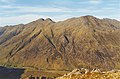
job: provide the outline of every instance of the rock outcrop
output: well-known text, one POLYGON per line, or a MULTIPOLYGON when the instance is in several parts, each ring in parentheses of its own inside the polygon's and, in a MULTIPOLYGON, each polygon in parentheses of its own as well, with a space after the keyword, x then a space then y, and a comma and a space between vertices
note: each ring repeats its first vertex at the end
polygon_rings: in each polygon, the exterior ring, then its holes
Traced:
POLYGON ((94 69, 91 71, 90 71, 87 69, 82 68, 82 70, 83 70, 87 73, 80 73, 84 71, 81 71, 81 69, 79 70, 78 68, 76 71, 76 69, 69 73, 61 77, 55 78, 58 79, 120 79, 120 71, 119 70, 105 71, 104 72, 99 70, 100 69, 94 69), (77 71, 77 75, 76 73, 77 71), (86 70, 87 70, 87 71, 86 72, 86 70))

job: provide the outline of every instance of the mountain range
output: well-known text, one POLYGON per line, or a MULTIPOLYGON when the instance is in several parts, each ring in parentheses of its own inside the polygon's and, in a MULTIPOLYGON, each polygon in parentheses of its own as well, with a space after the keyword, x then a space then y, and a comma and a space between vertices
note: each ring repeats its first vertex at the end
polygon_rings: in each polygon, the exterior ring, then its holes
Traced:
POLYGON ((11 26, 0 27, 0 65, 6 66, 19 67, 32 67, 42 69, 64 70, 71 70, 77 68, 86 68, 90 69, 97 68, 105 70, 118 69, 120 69, 120 21, 119 21, 112 19, 104 18, 106 19, 100 19, 90 15, 85 15, 87 16, 83 16, 76 18, 72 18, 62 21, 56 22, 52 20, 49 18, 45 19, 41 18, 35 21, 31 22, 27 24, 22 24, 11 26))

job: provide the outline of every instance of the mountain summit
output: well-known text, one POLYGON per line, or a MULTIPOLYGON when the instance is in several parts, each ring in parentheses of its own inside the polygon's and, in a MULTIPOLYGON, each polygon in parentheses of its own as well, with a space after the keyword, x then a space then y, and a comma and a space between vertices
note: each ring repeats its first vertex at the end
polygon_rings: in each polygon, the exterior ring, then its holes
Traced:
POLYGON ((115 20, 107 19, 99 19, 95 17, 89 15, 87 16, 83 16, 78 18, 74 18, 68 19, 64 21, 56 22, 52 21, 50 18, 46 19, 40 19, 27 24, 22 24, 13 26, 1 27, 0 28, 0 64, 3 65, 9 66, 26 67, 34 67, 42 69, 46 69, 67 70, 71 70, 75 68, 82 68, 82 67, 90 69, 97 68, 106 70, 115 69, 120 69, 120 22, 115 20))

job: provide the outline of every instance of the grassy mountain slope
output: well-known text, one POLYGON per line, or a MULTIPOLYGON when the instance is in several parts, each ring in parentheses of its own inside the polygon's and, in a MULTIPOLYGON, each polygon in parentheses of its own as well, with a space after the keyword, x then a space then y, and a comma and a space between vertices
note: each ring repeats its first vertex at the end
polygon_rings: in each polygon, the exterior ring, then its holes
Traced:
POLYGON ((103 69, 120 69, 120 25, 115 23, 120 23, 119 21, 113 23, 109 21, 111 20, 105 19, 99 19, 95 17, 91 16, 81 16, 83 17, 75 18, 67 19, 67 20, 59 22, 55 22, 50 19, 49 18, 45 20, 43 19, 39 19, 30 23, 24 25, 22 24, 14 26, 1 27, 0 30, 0 64, 4 65, 21 67, 25 66, 30 67, 35 67, 43 69, 49 69, 66 70, 70 70, 75 68, 79 68, 83 67, 91 69, 95 67, 97 67, 103 69))

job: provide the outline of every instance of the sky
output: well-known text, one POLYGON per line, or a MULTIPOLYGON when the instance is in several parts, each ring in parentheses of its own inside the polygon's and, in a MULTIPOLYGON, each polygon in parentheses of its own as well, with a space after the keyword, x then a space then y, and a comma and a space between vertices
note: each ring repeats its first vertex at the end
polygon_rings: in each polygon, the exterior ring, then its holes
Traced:
POLYGON ((0 0, 0 26, 11 25, 22 24, 20 23, 25 24, 38 19, 41 18, 50 18, 55 21, 61 21, 70 18, 74 17, 78 17, 87 15, 91 15, 100 18, 107 18, 116 19, 120 21, 120 0, 0 0))

